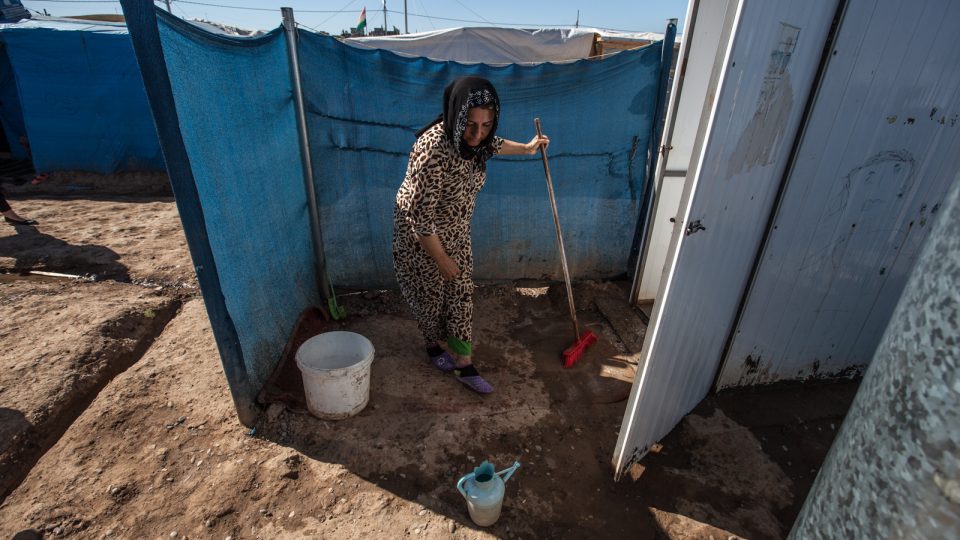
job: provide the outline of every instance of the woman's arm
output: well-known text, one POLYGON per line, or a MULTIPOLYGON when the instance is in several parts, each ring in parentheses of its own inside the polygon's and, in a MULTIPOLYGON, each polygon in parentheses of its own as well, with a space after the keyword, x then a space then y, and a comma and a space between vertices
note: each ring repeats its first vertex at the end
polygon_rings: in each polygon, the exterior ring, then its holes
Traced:
POLYGON ((529 143, 520 143, 510 140, 504 139, 499 153, 502 155, 527 155, 536 153, 540 146, 547 148, 549 144, 549 138, 545 135, 538 137, 535 136, 529 143))

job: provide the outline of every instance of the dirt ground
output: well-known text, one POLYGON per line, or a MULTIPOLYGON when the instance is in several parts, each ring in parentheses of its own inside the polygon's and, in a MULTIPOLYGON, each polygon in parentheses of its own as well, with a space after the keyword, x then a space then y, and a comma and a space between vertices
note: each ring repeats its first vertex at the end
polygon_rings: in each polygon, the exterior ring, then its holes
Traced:
POLYGON ((14 209, 41 222, 37 227, 0 226, 0 492, 0 538, 256 538, 603 538, 678 539, 781 538, 787 534, 856 390, 856 383, 777 388, 709 396, 620 483, 613 482, 610 462, 636 366, 636 336, 622 336, 596 307, 623 300, 625 283, 580 283, 575 294, 583 323, 601 338, 572 370, 561 369, 558 354, 571 341, 562 287, 533 283, 492 284, 477 289, 476 361, 497 391, 478 397, 422 361, 416 327, 394 291, 344 291, 340 299, 351 315, 339 326, 366 335, 376 347, 369 405, 354 418, 333 422, 276 407, 264 413, 253 431, 238 424, 172 198, 143 199, 85 189, 79 195, 64 187, 65 180, 46 190, 12 197, 14 209), (509 482, 502 517, 493 527, 480 528, 471 522, 455 482, 486 458, 502 469, 519 459, 522 466, 509 482), (30 270, 68 274, 78 278, 36 275, 30 270))

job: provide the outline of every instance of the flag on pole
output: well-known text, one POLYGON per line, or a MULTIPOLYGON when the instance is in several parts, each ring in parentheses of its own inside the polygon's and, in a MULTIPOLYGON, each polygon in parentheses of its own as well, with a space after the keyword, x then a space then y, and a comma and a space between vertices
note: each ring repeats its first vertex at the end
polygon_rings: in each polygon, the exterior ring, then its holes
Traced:
POLYGON ((367 24, 366 15, 366 11, 365 6, 361 12, 359 20, 356 28, 357 32, 361 34, 365 34, 365 29, 367 24))

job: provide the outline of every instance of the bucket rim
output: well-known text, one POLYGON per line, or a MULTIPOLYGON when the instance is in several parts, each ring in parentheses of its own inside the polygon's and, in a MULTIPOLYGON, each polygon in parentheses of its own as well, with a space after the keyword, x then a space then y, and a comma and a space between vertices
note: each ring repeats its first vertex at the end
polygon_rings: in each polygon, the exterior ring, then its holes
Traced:
POLYGON ((367 337, 355 332, 344 330, 332 330, 334 331, 322 332, 312 336, 299 345, 294 354, 294 360, 298 368, 304 371, 309 371, 315 373, 327 373, 344 372, 362 369, 367 365, 371 364, 375 356, 376 349, 373 344, 367 337), (369 352, 360 360, 355 363, 342 367, 334 367, 326 368, 307 365, 301 361, 301 351, 306 344, 315 339, 332 334, 349 334, 361 338, 364 347, 369 347, 369 352))

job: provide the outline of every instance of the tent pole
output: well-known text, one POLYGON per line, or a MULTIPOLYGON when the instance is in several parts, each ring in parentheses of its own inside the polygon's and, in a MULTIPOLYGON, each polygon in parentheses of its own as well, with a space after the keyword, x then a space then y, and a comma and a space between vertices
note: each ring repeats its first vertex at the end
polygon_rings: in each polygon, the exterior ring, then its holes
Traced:
POLYGON ((313 171, 306 120, 298 53, 298 41, 295 21, 292 8, 282 7, 281 10, 284 28, 287 40, 287 53, 294 100, 304 184, 306 193, 311 226, 311 235, 314 252, 314 260, 317 278, 317 284, 323 299, 329 301, 333 296, 329 279, 327 277, 323 242, 321 233, 316 193, 313 178, 313 171))

